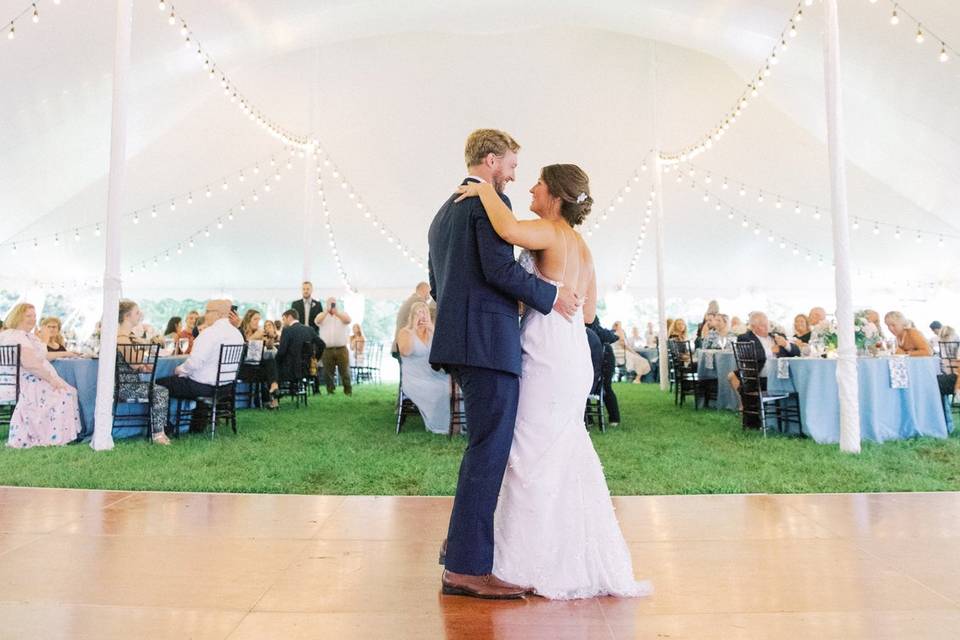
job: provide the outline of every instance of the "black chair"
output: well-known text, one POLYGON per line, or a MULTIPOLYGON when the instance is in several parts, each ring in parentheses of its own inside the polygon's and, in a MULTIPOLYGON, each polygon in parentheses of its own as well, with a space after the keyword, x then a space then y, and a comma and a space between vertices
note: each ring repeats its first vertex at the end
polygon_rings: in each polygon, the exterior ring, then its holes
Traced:
POLYGON ((20 344, 16 345, 0 346, 0 424, 9 425, 18 402, 20 389, 20 370, 21 366, 20 353, 20 344))
POLYGON ((160 345, 152 344, 124 344, 117 346, 115 373, 114 396, 112 409, 113 429, 121 427, 144 427, 146 439, 151 439, 151 407, 155 386, 156 366, 159 355, 160 345), (119 405, 133 405, 143 408, 140 412, 118 414, 119 405))
POLYGON ((448 435, 449 439, 466 431, 467 425, 466 414, 462 392, 459 386, 452 376, 450 378, 451 385, 450 398, 450 425, 448 435))
POLYGON ((760 428, 765 438, 767 434, 767 421, 769 417, 775 417, 778 433, 785 433, 789 424, 796 424, 801 437, 803 434, 798 395, 794 393, 771 393, 765 389, 765 379, 761 378, 758 353, 755 342, 734 342, 733 349, 741 383, 740 392, 742 404, 742 429, 760 428), (768 413, 768 406, 772 407, 772 412, 768 413))
POLYGON ((396 404, 396 434, 400 434, 407 417, 416 415, 420 415, 419 409, 413 401, 403 392, 402 381, 403 371, 402 358, 398 356, 398 360, 400 369, 400 381, 398 384, 398 392, 396 404))
POLYGON ((294 358, 294 366, 291 378, 282 380, 279 383, 281 397, 285 395, 292 398, 297 408, 302 404, 308 407, 308 398, 316 378, 310 374, 311 363, 314 357, 314 345, 306 341, 302 346, 299 356, 292 354, 288 356, 294 358))
POLYGON ((688 341, 670 340, 668 344, 668 356, 670 369, 673 373, 673 387, 675 394, 675 403, 682 407, 688 394, 694 397, 694 409, 698 408, 697 399, 699 393, 700 383, 693 357, 693 351, 688 341))
POLYGON ((383 343, 375 343, 367 346, 363 355, 363 362, 354 366, 352 371, 355 384, 361 384, 366 382, 379 384, 381 380, 381 368, 383 352, 383 343))
POLYGON ((238 375, 239 381, 244 383, 244 388, 237 384, 236 395, 238 400, 246 400, 248 407, 262 408, 263 383, 260 381, 263 357, 263 341, 255 340, 247 343, 247 350, 238 375))
POLYGON ((215 437, 217 423, 221 420, 228 422, 232 429, 233 433, 237 434, 236 411, 236 385, 239 368, 245 357, 246 345, 242 344, 231 345, 225 344, 220 346, 217 374, 212 396, 197 398, 195 406, 190 409, 185 409, 183 400, 177 398, 177 406, 174 423, 174 435, 179 435, 181 425, 185 418, 191 418, 194 411, 202 404, 209 410, 210 420, 211 437, 215 437))
POLYGON ((605 433, 606 427, 606 419, 604 409, 604 392, 602 376, 598 376, 595 381, 594 386, 587 398, 584 416, 584 422, 587 429, 595 423, 599 426, 601 433, 605 433))
POLYGON ((941 373, 937 376, 942 397, 949 399, 949 404, 945 404, 945 411, 948 406, 952 411, 960 408, 959 400, 955 392, 958 372, 960 372, 960 342, 954 341, 939 341, 939 353, 941 360, 941 373))

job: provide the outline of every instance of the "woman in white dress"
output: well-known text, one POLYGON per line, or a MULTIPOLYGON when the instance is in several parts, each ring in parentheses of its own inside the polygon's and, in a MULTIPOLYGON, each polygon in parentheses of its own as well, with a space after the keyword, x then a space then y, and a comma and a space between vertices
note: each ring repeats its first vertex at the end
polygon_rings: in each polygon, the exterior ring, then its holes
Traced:
POLYGON ((7 317, 0 335, 0 346, 20 345, 20 395, 11 419, 7 446, 13 448, 29 448, 37 446, 62 446, 74 441, 81 429, 77 391, 62 379, 48 360, 46 347, 33 332, 37 320, 35 308, 31 304, 21 303, 14 306, 7 317))
POLYGON ((411 307, 407 323, 397 334, 397 343, 402 365, 402 391, 417 405, 427 430, 433 433, 444 434, 449 433, 450 413, 450 395, 451 385, 449 375, 433 369, 429 362, 429 358, 434 329, 428 305, 423 302, 416 302, 411 307))
POLYGON ((634 580, 630 553, 617 522, 602 468, 584 424, 584 407, 594 379, 584 324, 592 321, 596 313, 597 289, 592 256, 585 242, 573 227, 583 222, 592 204, 587 175, 576 165, 553 165, 543 168, 540 179, 532 189, 531 209, 541 219, 518 222, 490 184, 468 183, 460 188, 463 197, 479 196, 495 230, 506 241, 532 251, 523 253, 520 264, 543 279, 575 289, 586 302, 571 323, 555 312, 545 316, 528 308, 522 318, 522 375, 514 438, 495 516, 494 575, 513 584, 529 585, 537 595, 553 599, 573 599, 606 595, 631 597, 650 594, 651 584, 634 580))

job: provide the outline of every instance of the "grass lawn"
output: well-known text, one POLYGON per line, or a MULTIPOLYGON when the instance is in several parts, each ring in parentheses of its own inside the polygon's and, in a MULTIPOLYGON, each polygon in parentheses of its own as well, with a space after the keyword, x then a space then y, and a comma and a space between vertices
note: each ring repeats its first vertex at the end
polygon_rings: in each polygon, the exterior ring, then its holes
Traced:
MULTIPOLYGON (((401 436, 394 435, 394 385, 357 387, 354 398, 314 396, 308 409, 295 409, 284 401, 281 412, 241 411, 238 437, 226 430, 214 441, 202 436, 182 437, 169 447, 153 446, 144 441, 118 441, 114 451, 95 453, 86 445, 28 450, 0 449, 0 485, 140 490, 373 495, 452 495, 464 441, 426 434, 419 419, 409 419, 401 436)), ((947 440, 922 439, 865 446, 861 456, 842 455, 836 446, 742 432, 736 415, 675 407, 670 396, 649 385, 616 385, 625 421, 605 434, 593 433, 593 441, 602 460, 611 492, 616 495, 730 493, 790 493, 960 490, 960 437, 956 432, 947 440)))

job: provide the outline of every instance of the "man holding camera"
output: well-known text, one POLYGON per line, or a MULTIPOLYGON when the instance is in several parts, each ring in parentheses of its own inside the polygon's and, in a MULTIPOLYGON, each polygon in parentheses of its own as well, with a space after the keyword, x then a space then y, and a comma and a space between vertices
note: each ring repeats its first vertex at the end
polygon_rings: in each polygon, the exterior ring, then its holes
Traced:
POLYGON ((334 369, 338 371, 345 395, 352 395, 352 390, 349 357, 349 352, 347 347, 349 328, 351 318, 337 303, 335 298, 329 297, 327 301, 326 309, 318 314, 315 319, 315 324, 319 331, 320 337, 326 346, 323 352, 322 361, 325 383, 328 393, 333 394, 336 388, 334 376, 334 369))

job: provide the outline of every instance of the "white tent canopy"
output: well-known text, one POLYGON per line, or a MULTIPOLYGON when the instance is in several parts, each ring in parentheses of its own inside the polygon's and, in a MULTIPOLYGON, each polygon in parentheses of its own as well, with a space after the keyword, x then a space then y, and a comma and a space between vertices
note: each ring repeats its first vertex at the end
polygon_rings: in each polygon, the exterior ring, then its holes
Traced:
MULTIPOLYGON (((175 7, 204 48, 250 101, 281 127, 315 136, 357 195, 409 251, 426 256, 426 228, 439 205, 463 175, 462 144, 469 130, 486 125, 509 130, 523 145, 517 183, 508 192, 521 212, 540 165, 575 161, 591 174, 598 228, 591 236, 602 291, 621 284, 637 242, 650 180, 648 171, 604 221, 604 210, 640 166, 655 140, 651 124, 654 102, 663 149, 676 150, 698 140, 722 119, 776 42, 796 4, 780 0, 604 2, 427 2, 345 1, 264 3, 184 0, 175 7), (653 88, 649 68, 655 46, 659 82, 653 88)), ((153 2, 137 3, 134 12, 126 212, 139 209, 139 225, 128 215, 123 226, 124 292, 131 296, 204 296, 216 291, 289 295, 300 279, 303 258, 304 160, 286 170, 288 152, 232 105, 217 81, 208 81, 196 55, 153 2), (262 183, 278 169, 283 176, 266 195, 262 183)), ((694 161, 698 173, 679 183, 668 173, 664 184, 668 296, 732 297, 759 290, 787 300, 813 296, 828 303, 833 295, 820 7, 814 4, 758 97, 717 145, 694 161), (731 221, 728 207, 702 201, 706 189, 738 208, 731 221), (721 176, 730 176, 730 190, 720 193, 721 176), (788 198, 778 210, 775 193, 788 198)), ((864 221, 852 237, 856 303, 866 304, 882 292, 911 299, 939 299, 956 288, 960 151, 960 60, 938 63, 939 42, 915 43, 909 20, 892 28, 888 5, 854 1, 841 6, 841 35, 851 218, 882 222, 880 236, 864 221)), ((114 19, 112 2, 66 2, 41 4, 40 24, 18 21, 16 39, 0 41, 0 70, 5 86, 0 112, 0 288, 29 283, 97 281, 103 268, 103 241, 87 227, 105 219, 114 19)), ((334 180, 331 166, 324 169, 330 218, 344 268, 352 285, 372 297, 405 294, 424 273, 387 242, 334 180)), ((960 42, 960 6, 944 0, 914 0, 908 8, 941 37, 960 42)), ((320 291, 342 290, 319 207, 314 227, 313 279, 320 291)), ((652 295, 654 284, 653 244, 647 244, 628 288, 635 295, 652 295)), ((0 21, 22 10, 21 1, 2 0, 0 21)))

